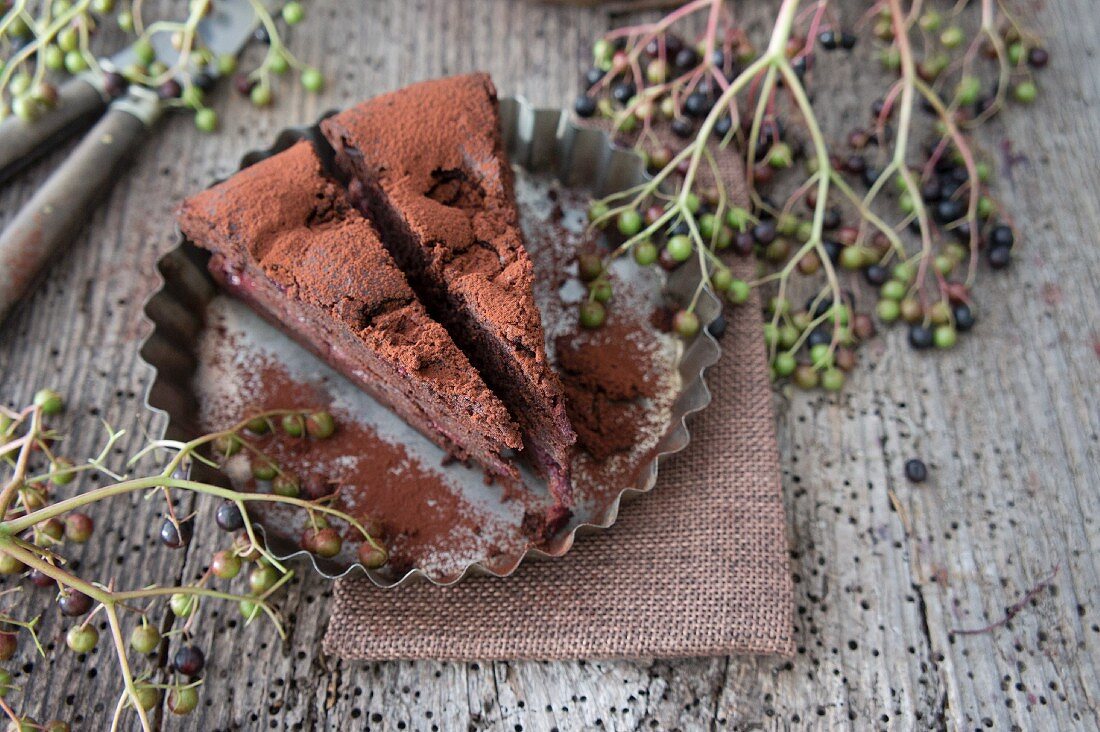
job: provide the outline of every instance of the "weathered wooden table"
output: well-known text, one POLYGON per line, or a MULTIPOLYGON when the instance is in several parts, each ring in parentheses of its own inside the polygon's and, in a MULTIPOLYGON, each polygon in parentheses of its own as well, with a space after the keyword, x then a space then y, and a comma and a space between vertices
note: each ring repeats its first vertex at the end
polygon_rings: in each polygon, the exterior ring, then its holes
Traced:
MULTIPOLYGON (((1053 55, 1036 108, 993 124, 983 139, 994 154, 1024 156, 999 188, 1022 233, 1023 247, 1011 274, 980 282, 978 331, 949 353, 928 356, 909 352, 898 329, 864 351, 865 364, 841 396, 778 393, 776 398, 796 590, 798 654, 793 660, 716 658, 674 661, 581 661, 570 663, 344 663, 319 653, 330 587, 308 574, 291 587, 285 606, 291 631, 287 644, 274 642, 269 627, 241 629, 235 607, 211 613, 197 631, 209 665, 199 713, 163 724, 177 729, 660 729, 830 727, 1064 729, 1100 727, 1100 543, 1095 522, 1100 514, 1100 204, 1100 76, 1093 71, 1100 28, 1091 0, 1061 0, 1038 10, 1053 55), (919 487, 902 478, 902 464, 913 455, 929 461, 932 479, 919 487)), ((520 93, 544 105, 568 104, 594 34, 624 20, 605 11, 489 0, 352 2, 316 1, 307 22, 290 33, 294 52, 328 72, 329 88, 318 99, 285 85, 273 110, 257 110, 225 88, 215 95, 225 121, 221 135, 201 135, 186 117, 166 120, 73 248, 53 266, 46 284, 0 328, 0 398, 14 406, 45 384, 64 390, 70 400, 71 454, 91 454, 101 437, 93 427, 97 416, 129 431, 119 453, 133 451, 154 422, 142 408, 141 305, 155 284, 150 274, 158 254, 175 244, 172 208, 186 194, 233 170, 242 151, 265 144, 285 124, 315 119, 320 111, 422 78, 478 68, 491 70, 503 94, 520 93)), ((58 649, 44 660, 25 653, 9 664, 23 688, 16 705, 39 719, 69 718, 77 729, 104 730, 115 702, 118 681, 104 643, 87 663, 64 650, 57 616, 45 612, 43 638, 58 649)), ((99 507, 95 515, 101 528, 78 560, 111 569, 120 583, 193 577, 202 567, 196 551, 181 571, 178 556, 155 543, 159 508, 136 499, 99 507)), ((836 97, 824 115, 837 131, 844 114, 866 114, 856 92, 863 64, 838 64, 839 73, 817 81, 818 94, 836 97)), ((0 193, 0 225, 66 153, 61 150, 0 193)), ((195 543, 211 545, 215 528, 206 520, 195 543)), ((764 23, 770 2, 750 11, 764 23)))

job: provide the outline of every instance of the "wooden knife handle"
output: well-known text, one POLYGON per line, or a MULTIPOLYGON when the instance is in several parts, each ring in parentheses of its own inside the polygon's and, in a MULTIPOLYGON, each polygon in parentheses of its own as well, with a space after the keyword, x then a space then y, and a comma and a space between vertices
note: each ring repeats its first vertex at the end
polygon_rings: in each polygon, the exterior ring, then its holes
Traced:
POLYGON ((57 102, 53 109, 32 122, 27 122, 12 115, 0 123, 0 186, 16 173, 42 154, 50 150, 52 144, 68 138, 86 129, 102 112, 107 103, 107 96, 98 85, 98 80, 87 74, 68 80, 59 90, 57 102))
POLYGON ((63 163, 20 211, 0 236, 0 321, 36 282, 40 271, 56 252, 70 243, 93 213, 99 200, 110 188, 130 154, 146 136, 148 123, 126 106, 115 103, 63 163))

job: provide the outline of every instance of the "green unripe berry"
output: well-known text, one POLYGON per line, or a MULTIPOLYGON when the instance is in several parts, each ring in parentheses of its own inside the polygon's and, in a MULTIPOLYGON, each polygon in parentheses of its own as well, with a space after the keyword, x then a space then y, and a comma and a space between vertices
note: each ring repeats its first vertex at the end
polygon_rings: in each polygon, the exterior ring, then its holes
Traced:
POLYGON ((99 638, 98 630, 91 624, 71 627, 66 635, 66 643, 71 650, 77 653, 90 653, 95 647, 99 638))
POLYGON ((51 463, 49 476, 52 483, 59 485, 66 485, 72 482, 76 476, 72 462, 63 457, 58 457, 51 463))
POLYGON ((750 286, 744 280, 734 279, 730 284, 727 291, 728 296, 731 302, 735 304, 743 304, 749 298, 750 292, 750 286))
POLYGON ((334 419, 330 413, 326 411, 321 411, 310 414, 307 418, 305 425, 307 434, 314 439, 326 439, 330 437, 334 434, 336 427, 334 419))
POLYGON ((818 368, 827 368, 832 366, 834 362, 834 355, 830 348, 829 344, 823 343, 819 343, 810 348, 810 353, 811 363, 818 368))
POLYGON ((130 644, 134 651, 140 654, 146 654, 151 653, 157 649, 161 641, 161 634, 155 626, 146 623, 142 623, 134 628, 130 637, 130 644))
POLYGON ((1016 42, 1008 46, 1008 55, 1009 63, 1014 66, 1020 65, 1021 61, 1025 58, 1026 50, 1022 43, 1016 42))
POLYGON ((844 373, 840 370, 835 368, 827 368, 821 375, 821 385, 825 390, 835 392, 841 390, 845 381, 844 373))
POLYGON ((12 688, 12 677, 9 671, 5 669, 0 669, 0 698, 6 697, 10 692, 12 688))
POLYGON ((766 158, 767 164, 774 168, 789 168, 793 163, 793 152, 788 144, 780 142, 773 145, 769 151, 766 158))
POLYGON ((279 75, 286 73, 289 69, 289 62, 285 56, 279 52, 273 52, 266 58, 267 67, 271 72, 279 75))
POLYGON ((177 617, 188 617, 196 610, 197 602, 193 596, 183 593, 175 593, 171 595, 169 603, 170 608, 177 617))
POLYGON ((602 303, 606 303, 610 301, 613 293, 610 283, 605 280, 597 280, 590 285, 590 292, 593 299, 598 302, 602 303))
POLYGON ((1029 80, 1025 80, 1016 85, 1013 90, 1013 95, 1016 100, 1021 103, 1028 104, 1034 101, 1037 96, 1038 90, 1036 84, 1029 80))
POLYGON ((273 97, 271 89, 268 85, 260 83, 253 87, 249 94, 250 102, 257 107, 265 107, 271 104, 273 97))
POLYGON ((777 343, 779 347, 786 349, 792 348, 797 341, 800 335, 798 329, 791 325, 785 324, 779 327, 777 343))
MULTIPOLYGON (((602 201, 593 201, 588 208, 588 218, 590 222, 594 222, 606 216, 609 211, 608 205, 602 201)), ((606 223, 600 223, 601 227, 606 223)))
POLYGON ((777 314, 781 316, 790 312, 790 304, 788 299, 776 296, 769 299, 767 307, 770 314, 777 314))
POLYGON ((302 86, 308 91, 315 93, 319 92, 324 88, 325 80, 324 75, 318 69, 312 68, 308 68, 302 71, 300 79, 302 86))
POLYGON ((304 17, 304 11, 300 3, 291 1, 282 7, 282 16, 285 22, 289 25, 295 25, 301 22, 304 17))
POLYGON ((198 706, 199 698, 196 688, 192 687, 181 687, 172 689, 169 693, 167 702, 169 710, 174 714, 181 716, 189 714, 198 706))
POLYGON ((711 283, 714 289, 718 291, 726 291, 729 287, 733 280, 732 273, 728 268, 722 267, 711 273, 711 283))
POLYGON ((905 297, 907 290, 907 286, 903 283, 897 280, 890 280, 884 283, 880 291, 880 296, 886 300, 899 301, 905 297))
POLYGON ((763 332, 765 343, 770 347, 777 345, 778 339, 778 328, 772 323, 768 322, 763 325, 763 332))
POLYGON ((957 331, 953 326, 946 324, 935 327, 933 334, 933 342, 936 347, 942 349, 947 349, 952 347, 956 344, 957 338, 957 331))
POLYGON ((949 274, 955 268, 956 261, 946 255, 938 255, 933 259, 933 264, 937 272, 943 275, 949 274))
POLYGON ((218 118, 216 112, 212 109, 203 107, 195 112, 195 124, 198 129, 203 132, 212 132, 216 130, 218 125, 218 118))
POLYGON ((610 63, 614 50, 612 43, 606 39, 601 38, 594 43, 592 51, 594 61, 598 64, 602 62, 610 63))
POLYGON ((981 82, 977 77, 971 76, 964 76, 960 80, 956 88, 956 98, 959 104, 967 106, 972 105, 976 102, 981 91, 981 82))
POLYGON ((133 44, 132 49, 137 59, 142 65, 147 66, 153 63, 156 59, 156 54, 154 48, 148 40, 144 39, 140 39, 133 44))
POLYGON ((300 488, 297 480, 292 476, 285 474, 280 474, 273 479, 272 486, 272 491, 277 495, 294 498, 298 497, 300 493, 300 488))
POLYGON ((59 47, 55 45, 50 45, 45 48, 44 53, 44 62, 47 68, 54 71, 58 71, 65 67, 65 52, 59 47))
POLYGON ((841 251, 839 261, 840 265, 845 269, 852 270, 857 270, 863 267, 867 262, 869 252, 863 247, 854 245, 846 247, 841 251))
POLYGON ((739 232, 745 231, 751 222, 751 218, 749 213, 746 209, 738 207, 733 207, 726 213, 726 221, 730 227, 739 232))
POLYGON ((271 481, 277 476, 278 472, 275 466, 269 462, 261 458, 252 464, 252 472, 254 479, 262 481, 271 481))
POLYGON ((942 16, 938 11, 931 10, 922 14, 919 20, 920 27, 925 31, 931 33, 938 31, 942 24, 942 16))
POLYGON ((695 194, 689 191, 684 197, 684 206, 693 214, 697 213, 700 208, 701 204, 699 197, 695 194))
POLYGON ((287 414, 281 420, 281 426, 283 430, 288 436, 297 438, 303 436, 305 432, 305 424, 303 416, 299 414, 287 414))
POLYGON ((74 50, 66 53, 64 62, 66 70, 71 74, 77 74, 89 68, 87 61, 84 56, 80 51, 74 50))
POLYGON ((134 22, 132 14, 130 11, 120 11, 117 16, 117 23, 120 29, 125 33, 132 33, 134 30, 134 22))
POLYGON ((33 399, 34 405, 40 408, 43 414, 53 416, 60 414, 64 407, 64 403, 60 394, 50 389, 41 389, 34 394, 33 399))
POLYGON ((707 213, 699 218, 698 223, 699 232, 702 238, 709 241, 715 233, 716 219, 715 215, 707 213))
POLYGON ((876 306, 876 313, 881 321, 889 323, 897 320, 900 315, 900 307, 898 301, 893 299, 881 299, 876 306))
POLYGON ((689 339, 698 334, 701 325, 698 316, 693 312, 685 310, 681 310, 676 313, 673 318, 673 328, 678 335, 685 339, 689 339))
POLYGON ((606 318, 606 311, 602 303, 594 301, 586 300, 581 304, 579 317, 581 326, 588 329, 594 329, 602 326, 606 318))
POLYGON ((137 687, 135 693, 137 698, 137 702, 143 710, 148 711, 154 708, 159 703, 160 694, 157 688, 150 686, 143 685, 137 687))
POLYGON ((691 257, 693 250, 693 244, 691 238, 686 235, 677 235, 670 238, 666 244, 666 250, 670 258, 678 262, 683 262, 691 257))
POLYGON ((897 280, 906 285, 912 282, 912 280, 915 274, 913 267, 905 262, 900 262, 895 265, 892 271, 892 276, 897 280))
POLYGON ((182 91, 180 99, 187 106, 197 110, 203 107, 204 96, 202 90, 196 86, 192 85, 187 87, 182 91))
POLYGON ((67 53, 76 50, 79 46, 79 33, 75 27, 69 26, 58 32, 56 39, 57 44, 60 49, 67 53))
POLYGON ((940 37, 940 41, 943 46, 950 49, 956 48, 962 44, 965 40, 965 35, 962 29, 956 26, 951 26, 944 30, 940 37))
POLYGON ((635 210, 631 209, 627 209, 619 214, 617 218, 617 229, 623 235, 629 237, 635 235, 641 230, 643 222, 641 214, 635 210))
POLYGON ((225 457, 230 457, 237 453, 241 450, 242 444, 241 439, 234 434, 220 436, 214 439, 212 445, 213 450, 225 457))
POLYGON ((251 571, 248 579, 250 592, 255 595, 261 595, 273 586, 279 578, 279 572, 273 567, 266 564, 260 564, 251 571))
POLYGON ((797 366, 797 362, 794 355, 788 352, 781 352, 776 355, 775 364, 774 364, 776 372, 779 376, 784 377, 791 375, 795 370, 797 366))
POLYGON ((637 243, 633 247, 633 255, 636 262, 642 266, 647 266, 651 265, 657 261, 659 254, 657 247, 652 241, 646 240, 637 243))

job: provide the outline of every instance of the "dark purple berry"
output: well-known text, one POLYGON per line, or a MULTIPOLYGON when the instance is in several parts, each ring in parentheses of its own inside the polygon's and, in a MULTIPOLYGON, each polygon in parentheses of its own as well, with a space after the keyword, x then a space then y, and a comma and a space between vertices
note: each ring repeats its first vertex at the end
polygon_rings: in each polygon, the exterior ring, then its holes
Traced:
POLYGON ((694 50, 685 46, 677 52, 674 57, 674 65, 682 70, 686 70, 692 68, 698 64, 698 56, 694 50))
POLYGON ((945 224, 952 222, 960 218, 965 212, 965 205, 960 201, 952 199, 946 199, 938 202, 933 210, 933 217, 938 223, 945 224))
POLYGON ((226 531, 237 531, 244 527, 244 519, 239 509, 235 503, 226 501, 218 508, 216 514, 216 522, 219 527, 226 531))
POLYGON ((988 250, 987 258, 990 265, 993 269, 998 270, 1007 268, 1011 262, 1011 252, 1010 248, 1004 247, 996 247, 988 250))
POLYGON ((839 44, 839 40, 834 30, 824 30, 818 36, 818 41, 824 50, 835 50, 839 44))
POLYGON ((832 334, 829 329, 818 327, 813 330, 807 338, 807 345, 811 348, 816 345, 828 345, 832 340, 832 334))
POLYGON ((752 232, 753 237, 759 245, 766 246, 776 239, 776 224, 774 220, 764 220, 753 227, 752 232))
POLYGON ((625 104, 636 95, 636 88, 633 83, 625 82, 619 82, 611 86, 611 95, 614 100, 621 104, 625 104))
POLYGON ((678 137, 685 139, 691 137, 694 133, 694 124, 688 117, 680 116, 672 120, 671 127, 672 132, 678 137))
POLYGON ((84 593, 74 590, 67 590, 58 601, 59 608, 63 615, 70 617, 78 617, 87 613, 91 610, 93 603, 92 599, 84 593))
POLYGON ((719 138, 724 138, 729 132, 732 127, 732 121, 730 115, 722 116, 715 124, 714 131, 719 138))
POLYGON ((908 460, 905 464, 905 473, 908 480, 918 483, 923 482, 927 479, 928 473, 926 465, 922 460, 915 458, 908 460))
POLYGON ((914 324, 909 327, 908 339, 911 347, 917 350, 922 350, 930 348, 933 344, 933 333, 931 329, 920 324, 914 324))
POLYGON ((852 50, 855 46, 859 38, 854 33, 848 32, 843 32, 840 37, 840 44, 843 49, 848 50, 852 50))
POLYGON ((128 82, 124 76, 116 72, 106 72, 103 78, 104 90, 110 98, 117 98, 123 95, 126 91, 128 87, 128 82))
POLYGON ((193 518, 178 522, 178 525, 169 518, 165 518, 160 529, 160 538, 162 543, 170 548, 177 549, 189 544, 193 536, 194 526, 194 522, 193 518))
POLYGON ((174 79, 169 79, 159 86, 157 90, 158 97, 163 100, 178 98, 182 92, 182 88, 179 82, 174 79))
POLYGON ((189 677, 195 677, 201 673, 205 664, 205 658, 203 653, 197 646, 184 646, 177 651, 173 659, 173 667, 180 673, 189 677))
POLYGON ((574 110, 577 115, 582 118, 587 118, 591 117, 595 114, 597 107, 596 100, 586 94, 582 94, 577 97, 574 104, 574 110))
POLYGON ((590 88, 602 80, 606 72, 596 67, 592 67, 585 74, 585 80, 586 88, 590 88))
POLYGON ((1029 50, 1027 60, 1029 65, 1035 68, 1043 68, 1049 63, 1049 52, 1042 48, 1036 47, 1029 50))
POLYGON ((964 303, 954 305, 953 314, 956 329, 960 332, 965 332, 971 330, 975 322, 975 317, 970 306, 964 303))
POLYGON ((885 283, 889 278, 889 272, 886 267, 878 264, 874 264, 867 267, 864 272, 865 279, 870 284, 877 287, 885 283))
POLYGON ((696 118, 703 118, 709 113, 712 103, 709 97, 702 92, 696 91, 689 95, 685 102, 684 109, 689 116, 696 118))
POLYGON ((1014 244, 1014 236, 1012 230, 1009 226, 1002 224, 993 227, 989 235, 989 246, 992 248, 1011 248, 1014 244))

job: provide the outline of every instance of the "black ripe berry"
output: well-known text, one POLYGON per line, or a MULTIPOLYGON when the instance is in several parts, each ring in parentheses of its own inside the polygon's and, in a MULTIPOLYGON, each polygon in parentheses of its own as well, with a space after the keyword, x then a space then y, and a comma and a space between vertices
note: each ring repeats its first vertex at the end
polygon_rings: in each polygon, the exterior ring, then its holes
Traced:
POLYGON ((837 34, 832 30, 826 30, 819 33, 818 40, 821 46, 826 50, 835 50, 838 46, 838 41, 837 34))
POLYGON ((58 605, 63 615, 70 617, 78 617, 88 613, 91 609, 93 603, 91 598, 84 593, 74 590, 68 590, 62 595, 58 601, 58 605))
POLYGON ((988 250, 987 258, 990 265, 993 269, 998 270, 1007 268, 1011 262, 1011 252, 1010 248, 1004 247, 996 247, 988 250))
POLYGON ((729 132, 732 126, 732 121, 730 116, 727 115, 722 117, 715 123, 714 130, 715 134, 720 138, 724 138, 729 132))
POLYGON ((678 137, 684 139, 691 137, 694 132, 694 125, 692 121, 686 117, 681 116, 674 119, 671 124, 672 132, 678 137))
POLYGON ((589 118, 595 113, 597 105, 595 99, 585 94, 578 96, 574 104, 574 110, 577 115, 582 118, 589 118))
POLYGON ((811 348, 817 345, 828 345, 832 339, 832 335, 830 331, 824 328, 815 328, 810 334, 807 339, 807 345, 811 348))
POLYGON ((963 303, 961 303, 954 306, 953 313, 956 331, 965 332, 971 330, 975 322, 975 317, 970 306, 963 303))
POLYGON ((993 227, 989 235, 989 246, 992 248, 1011 248, 1014 244, 1014 236, 1012 230, 1008 225, 1000 224, 993 227))
POLYGON ((684 108, 688 115, 692 117, 699 118, 705 117, 710 110, 712 105, 710 100, 706 94, 696 91, 689 95, 685 102, 684 108))
POLYGON ((173 659, 173 665, 176 671, 186 676, 194 677, 201 673, 205 664, 205 658, 203 653, 197 646, 184 646, 177 651, 173 659))
POLYGON ((592 67, 585 74, 585 80, 586 88, 590 88, 602 80, 605 72, 597 67, 592 67))
POLYGON ((678 69, 686 70, 695 66, 698 62, 698 56, 694 50, 688 47, 684 47, 678 51, 674 57, 674 64, 678 69))
POLYGON ((727 321, 722 315, 718 315, 707 327, 707 332, 716 339, 721 339, 725 333, 727 328, 727 321))
POLYGON ((880 286, 886 282, 889 277, 889 272, 886 267, 878 264, 874 264, 867 267, 864 272, 864 276, 868 283, 874 286, 880 286))
POLYGON ((840 37, 840 44, 843 49, 850 50, 854 48, 857 42, 858 38, 854 33, 848 32, 843 32, 840 37))
POLYGON ((236 504, 227 501, 218 508, 216 514, 216 522, 219 527, 226 531, 236 531, 244 527, 244 522, 242 514, 236 504))
POLYGON ((771 220, 765 220, 753 227, 752 232, 755 241, 762 246, 766 246, 775 240, 777 231, 775 221, 771 220))
POLYGON ((933 333, 931 329, 921 324, 914 324, 910 326, 908 337, 911 347, 918 350, 922 350, 930 348, 933 344, 933 333))
POLYGON ((621 104, 625 104, 636 95, 636 88, 633 83, 625 82, 620 82, 612 85, 611 94, 613 99, 621 104))
POLYGON ((165 518, 161 526, 160 533, 160 538, 162 543, 170 548, 177 549, 189 544, 193 536, 194 524, 194 519, 189 519, 175 523, 169 518, 165 518))
POLYGON ((926 465, 922 460, 915 458, 908 460, 905 464, 905 473, 908 480, 918 483, 923 482, 927 479, 928 473, 926 465))
POLYGON ((938 223, 945 224, 952 222, 960 218, 964 214, 965 210, 964 204, 960 201, 952 199, 946 199, 938 202, 934 209, 934 218, 938 223))

